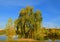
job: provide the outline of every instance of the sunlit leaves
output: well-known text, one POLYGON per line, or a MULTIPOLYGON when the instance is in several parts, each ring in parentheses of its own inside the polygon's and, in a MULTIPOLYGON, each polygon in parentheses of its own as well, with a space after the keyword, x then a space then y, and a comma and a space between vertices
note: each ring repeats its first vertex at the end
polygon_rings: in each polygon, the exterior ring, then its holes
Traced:
POLYGON ((18 19, 15 21, 15 24, 16 24, 17 28, 19 29, 17 31, 20 30, 19 32, 20 32, 19 34, 23 37, 25 36, 28 34, 27 38, 30 35, 31 35, 30 37, 33 37, 34 38, 34 36, 36 36, 40 34, 38 32, 40 31, 40 28, 41 28, 42 15, 41 15, 41 12, 38 10, 36 12, 33 11, 33 7, 27 6, 26 8, 24 8, 20 12, 18 19), (35 35, 32 35, 35 34, 35 35), (19 27, 20 27, 20 28, 19 27), (21 33, 21 34, 20 33, 21 33))
POLYGON ((6 32, 6 36, 11 39, 16 33, 15 34, 15 29, 13 25, 12 20, 13 19, 9 18, 5 29, 6 32))

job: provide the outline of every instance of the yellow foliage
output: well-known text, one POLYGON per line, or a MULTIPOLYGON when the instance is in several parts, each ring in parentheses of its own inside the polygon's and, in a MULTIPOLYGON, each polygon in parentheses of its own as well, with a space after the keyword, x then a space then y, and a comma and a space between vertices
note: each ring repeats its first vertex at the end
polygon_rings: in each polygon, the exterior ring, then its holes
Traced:
POLYGON ((20 12, 21 15, 24 15, 26 13, 25 9, 22 9, 20 12))
POLYGON ((36 14, 40 14, 41 13, 38 9, 36 12, 36 14))
POLYGON ((12 38, 16 33, 15 31, 15 27, 13 26, 12 21, 13 20, 9 19, 7 24, 6 27, 5 32, 6 30, 6 36, 8 36, 8 38, 12 38))

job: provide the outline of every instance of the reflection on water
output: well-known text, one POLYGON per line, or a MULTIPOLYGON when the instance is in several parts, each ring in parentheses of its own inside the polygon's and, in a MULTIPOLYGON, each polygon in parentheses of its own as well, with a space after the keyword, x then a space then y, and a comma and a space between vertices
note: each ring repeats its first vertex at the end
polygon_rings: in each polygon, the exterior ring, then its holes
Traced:
MULTIPOLYGON (((1 37, 0 35, 0 40, 6 40, 7 36, 3 35, 1 37)), ((43 41, 44 40, 38 42, 52 42, 52 40, 45 40, 43 41)), ((60 42, 60 40, 55 40, 55 42, 60 42)), ((16 39, 17 39, 17 37, 13 38, 16 39)))
POLYGON ((0 40, 6 40, 7 36, 3 35, 1 37, 0 35, 0 40))

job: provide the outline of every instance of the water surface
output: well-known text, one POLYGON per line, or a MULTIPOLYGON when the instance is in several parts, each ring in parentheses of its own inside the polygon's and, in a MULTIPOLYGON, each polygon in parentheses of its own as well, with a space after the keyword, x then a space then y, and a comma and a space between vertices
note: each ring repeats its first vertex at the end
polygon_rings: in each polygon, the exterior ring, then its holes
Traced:
MULTIPOLYGON (((6 40, 7 38, 7 36, 3 35, 1 36, 0 37, 0 42, 2 40, 6 40)), ((44 42, 52 42, 52 40, 44 40, 46 41, 41 41, 44 42)), ((55 40, 55 42, 60 42, 60 40, 55 40)), ((17 37, 16 37, 13 39, 17 39, 17 37)), ((41 42, 40 40, 39 42, 41 42)))

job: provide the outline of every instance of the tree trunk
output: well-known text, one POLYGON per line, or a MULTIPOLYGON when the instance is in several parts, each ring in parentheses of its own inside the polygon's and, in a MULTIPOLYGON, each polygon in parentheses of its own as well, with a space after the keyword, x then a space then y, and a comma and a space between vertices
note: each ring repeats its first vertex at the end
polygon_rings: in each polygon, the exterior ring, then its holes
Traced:
POLYGON ((52 42, 55 42, 55 38, 52 38, 52 42))

